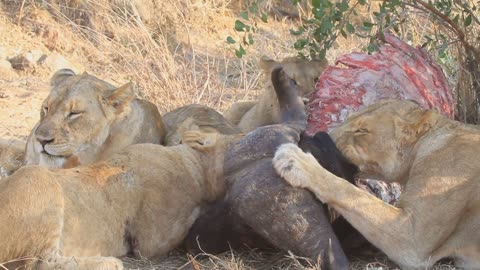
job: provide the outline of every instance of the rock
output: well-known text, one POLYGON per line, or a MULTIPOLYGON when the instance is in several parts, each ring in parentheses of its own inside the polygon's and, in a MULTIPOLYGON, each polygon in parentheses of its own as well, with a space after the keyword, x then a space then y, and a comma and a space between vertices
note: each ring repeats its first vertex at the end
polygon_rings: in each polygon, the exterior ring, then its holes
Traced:
MULTIPOLYGON (((33 50, 26 52, 27 53, 17 55, 7 60, 11 63, 11 67, 18 70, 26 70, 32 68, 43 58, 44 54, 41 50, 33 50)), ((0 50, 1 52, 1 47, 0 50)), ((0 60, 2 59, 1 57, 0 60)))
POLYGON ((49 68, 52 72, 56 72, 57 70, 66 68, 71 69, 75 72, 79 73, 84 70, 81 66, 74 65, 69 62, 66 58, 59 54, 55 52, 45 58, 39 58, 43 61, 39 61, 39 64, 41 64, 49 68))
POLYGON ((12 69, 12 64, 8 61, 4 59, 0 59, 0 69, 12 69))
POLYGON ((22 55, 18 55, 8 60, 13 68, 19 70, 26 70, 32 68, 34 65, 35 64, 26 57, 27 56, 22 55))
POLYGON ((6 60, 8 53, 7 54, 7 49, 4 47, 0 47, 0 60, 6 60))
POLYGON ((4 59, 0 59, 0 79, 3 80, 12 80, 17 78, 17 75, 15 71, 13 70, 12 65, 10 62, 4 59))
POLYGON ((48 26, 37 33, 42 36, 42 40, 45 46, 51 51, 56 50, 54 49, 58 47, 59 37, 59 31, 52 27, 48 26))
POLYGON ((32 50, 26 53, 25 54, 25 58, 26 58, 32 63, 36 63, 41 59, 44 54, 41 50, 32 50))

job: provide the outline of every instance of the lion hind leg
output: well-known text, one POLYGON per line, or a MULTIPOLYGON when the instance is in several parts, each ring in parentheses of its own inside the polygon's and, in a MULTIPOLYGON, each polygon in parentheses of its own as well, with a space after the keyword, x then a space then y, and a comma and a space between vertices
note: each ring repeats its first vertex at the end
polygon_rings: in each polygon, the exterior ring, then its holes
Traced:
POLYGON ((56 256, 52 256, 46 259, 39 260, 35 269, 36 270, 97 270, 123 270, 123 265, 122 261, 116 258, 112 257, 74 257, 56 256))

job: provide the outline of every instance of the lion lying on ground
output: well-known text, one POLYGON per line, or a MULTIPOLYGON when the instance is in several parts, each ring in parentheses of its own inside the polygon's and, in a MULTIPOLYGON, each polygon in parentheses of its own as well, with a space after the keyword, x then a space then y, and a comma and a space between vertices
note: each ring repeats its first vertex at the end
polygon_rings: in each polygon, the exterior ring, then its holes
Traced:
POLYGON ((274 165, 278 173, 293 186, 306 188, 312 191, 321 202, 327 203, 341 214, 373 244, 379 248, 404 269, 428 269, 437 261, 446 257, 454 259, 456 265, 465 269, 480 269, 480 196, 480 163, 477 157, 480 152, 480 130, 476 127, 463 124, 446 118, 434 110, 425 110, 411 101, 385 101, 370 107, 348 118, 344 124, 336 129, 331 134, 342 153, 360 168, 361 172, 373 176, 378 176, 390 182, 398 182, 405 186, 397 206, 392 206, 324 170, 310 154, 304 154, 295 144, 286 144, 280 147, 274 158, 274 165))
POLYGON ((212 108, 203 105, 195 104, 191 104, 176 109, 163 115, 162 118, 168 131, 165 137, 165 145, 169 146, 172 145, 180 144, 183 134, 188 131, 199 131, 203 133, 216 133, 228 135, 238 134, 241 133, 239 128, 229 122, 223 115, 212 108))
POLYGON ((118 88, 89 74, 76 75, 72 70, 62 69, 54 74, 51 80, 52 89, 42 106, 40 120, 33 129, 27 141, 25 163, 29 165, 38 165, 50 168, 67 168, 89 164, 110 156, 129 145, 140 143, 147 143, 162 144, 165 134, 165 128, 158 110, 155 105, 149 102, 135 98, 132 85, 129 83, 118 88))
POLYGON ((200 212, 200 204, 204 201, 210 201, 222 195, 226 186, 222 177, 223 153, 227 140, 216 140, 217 135, 191 132, 185 134, 182 145, 168 147, 151 144, 139 144, 130 146, 106 160, 87 166, 61 170, 51 170, 37 166, 25 166, 9 177, 0 182, 0 260, 9 270, 24 264, 37 269, 123 269, 122 262, 114 257, 129 255, 149 257, 164 255, 181 242, 200 212))
POLYGON ((296 82, 299 95, 303 97, 314 90, 316 81, 328 65, 327 60, 318 60, 306 61, 295 57, 287 58, 279 62, 263 57, 259 64, 265 75, 264 90, 263 95, 259 97, 258 101, 243 101, 234 103, 223 115, 232 123, 236 125, 245 133, 247 133, 258 127, 278 123, 280 122, 280 111, 274 89, 271 81, 269 75, 275 67, 281 66, 288 76, 296 82))
MULTIPOLYGON (((243 138, 239 135, 222 135, 215 133, 204 134, 197 132, 187 132, 182 139, 183 145, 168 147, 153 145, 133 145, 108 159, 91 165, 62 170, 50 170, 36 166, 26 166, 0 183, 0 242, 0 261, 10 261, 20 257, 41 257, 28 265, 42 269, 121 269, 123 264, 117 259, 109 256, 135 255, 149 257, 162 255, 180 242, 199 213, 200 203, 221 197, 227 186, 227 181, 237 179, 240 183, 246 172, 261 172, 276 180, 293 196, 308 193, 303 190, 293 189, 275 175, 271 161, 276 146, 282 142, 297 141, 306 124, 306 117, 303 106, 290 79, 280 70, 276 70, 272 76, 277 83, 282 113, 282 124, 263 127, 243 138), (258 146, 264 147, 260 152, 258 146)), ((298 240, 298 244, 319 254, 328 249, 334 249, 333 260, 344 257, 339 245, 327 240, 334 236, 329 228, 328 219, 323 218, 314 212, 315 217, 325 221, 327 228, 315 227, 327 241, 320 243, 314 238, 315 246, 298 240)), ((20 263, 11 263, 6 266, 11 270, 20 263)), ((263 211, 262 218, 272 213, 263 211)), ((243 196, 246 204, 250 197, 243 196)), ((301 229, 299 237, 305 237, 301 229)), ((241 204, 238 209, 247 209, 241 204)), ((309 200, 315 203, 311 195, 309 200)), ((288 226, 295 226, 295 221, 288 226)))

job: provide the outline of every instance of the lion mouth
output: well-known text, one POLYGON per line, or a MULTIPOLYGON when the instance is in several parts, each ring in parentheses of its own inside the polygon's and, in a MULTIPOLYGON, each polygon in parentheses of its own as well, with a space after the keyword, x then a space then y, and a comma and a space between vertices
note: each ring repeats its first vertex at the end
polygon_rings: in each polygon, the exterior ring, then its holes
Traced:
POLYGON ((63 143, 59 144, 48 144, 44 146, 41 152, 43 154, 49 157, 53 157, 57 158, 64 157, 62 158, 68 157, 72 155, 74 151, 74 149, 71 144, 67 143, 63 143))
POLYGON ((67 156, 52 154, 48 152, 44 149, 45 150, 42 150, 41 154, 45 155, 52 158, 64 158, 67 156))

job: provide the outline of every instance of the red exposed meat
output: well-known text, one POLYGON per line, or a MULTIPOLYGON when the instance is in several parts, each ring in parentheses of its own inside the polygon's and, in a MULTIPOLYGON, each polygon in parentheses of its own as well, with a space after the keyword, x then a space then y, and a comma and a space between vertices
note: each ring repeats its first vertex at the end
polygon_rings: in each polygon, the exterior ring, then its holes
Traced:
POLYGON ((340 57, 335 61, 336 67, 330 66, 320 77, 316 87, 316 91, 311 94, 308 109, 309 116, 308 121, 307 134, 312 135, 319 131, 328 131, 344 121, 348 114, 370 105, 382 99, 412 99, 427 108, 435 108, 449 117, 453 118, 454 108, 452 93, 443 74, 441 69, 422 48, 415 49, 391 34, 385 34, 384 44, 380 47, 378 52, 371 55, 360 53, 351 53, 340 57), (340 62, 344 67, 337 66, 340 62))

